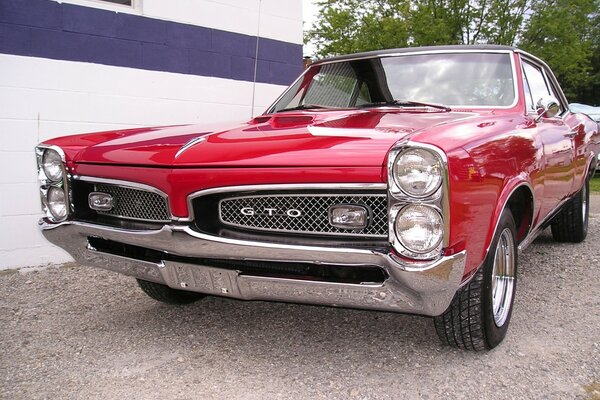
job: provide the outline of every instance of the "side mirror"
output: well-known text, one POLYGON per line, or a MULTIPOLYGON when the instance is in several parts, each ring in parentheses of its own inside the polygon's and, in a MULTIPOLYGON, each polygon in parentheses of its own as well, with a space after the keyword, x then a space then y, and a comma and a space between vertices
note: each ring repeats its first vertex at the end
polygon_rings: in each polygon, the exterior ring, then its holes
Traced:
POLYGON ((536 122, 538 122, 543 118, 552 118, 560 113, 560 106, 558 101, 555 97, 551 96, 546 96, 539 99, 536 106, 537 117, 535 119, 536 122))

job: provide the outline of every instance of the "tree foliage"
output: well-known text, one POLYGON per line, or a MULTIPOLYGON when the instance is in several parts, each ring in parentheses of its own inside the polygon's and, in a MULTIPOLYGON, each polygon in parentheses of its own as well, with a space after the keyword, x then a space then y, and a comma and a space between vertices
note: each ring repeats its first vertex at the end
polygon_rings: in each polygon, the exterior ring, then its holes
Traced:
POLYGON ((599 93, 600 85, 600 0, 321 0, 317 2, 320 13, 318 21, 306 34, 305 41, 313 44, 316 49, 315 56, 320 57, 386 48, 454 44, 493 44, 516 45, 544 59, 552 68, 570 99, 593 104, 600 103, 599 93))

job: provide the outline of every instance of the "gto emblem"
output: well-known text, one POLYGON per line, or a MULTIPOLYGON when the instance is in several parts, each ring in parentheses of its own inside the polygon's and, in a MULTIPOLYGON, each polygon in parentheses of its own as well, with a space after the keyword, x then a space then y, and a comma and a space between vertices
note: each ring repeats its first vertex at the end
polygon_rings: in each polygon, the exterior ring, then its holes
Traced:
POLYGON ((245 216, 263 215, 268 216, 286 215, 290 217, 296 218, 301 216, 301 211, 297 209, 289 209, 284 211, 284 214, 278 213, 278 209, 274 208, 265 208, 261 211, 256 210, 251 207, 247 207, 240 209, 240 213, 245 216))

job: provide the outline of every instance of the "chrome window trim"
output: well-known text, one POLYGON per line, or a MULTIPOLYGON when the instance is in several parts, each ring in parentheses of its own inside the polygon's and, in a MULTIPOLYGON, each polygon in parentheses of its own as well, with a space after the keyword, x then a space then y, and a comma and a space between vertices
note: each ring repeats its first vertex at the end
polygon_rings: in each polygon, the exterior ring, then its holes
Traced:
POLYGON ((179 218, 178 221, 183 222, 192 222, 195 218, 193 207, 193 200, 199 197, 213 194, 241 192, 246 191, 266 191, 289 190, 378 190, 386 190, 388 186, 384 183, 325 183, 323 184, 284 184, 262 185, 248 185, 223 187, 204 189, 190 194, 187 198, 188 214, 188 218, 179 218))
MULTIPOLYGON (((525 61, 538 67, 541 71, 546 81, 546 85, 551 85, 557 92, 557 99, 561 104, 563 111, 557 118, 563 117, 569 111, 568 102, 561 87, 549 66, 542 60, 528 53, 518 49, 514 50, 519 56, 521 66, 521 70, 524 78, 523 61, 525 61)), ((526 113, 537 115, 534 111, 530 111, 526 109, 526 113)), ((534 107, 536 102, 534 99, 534 107)))
MULTIPOLYGON (((328 197, 337 196, 337 194, 309 194, 304 195, 300 194, 290 194, 252 195, 233 197, 222 199, 218 202, 218 212, 219 222, 225 225, 250 230, 255 230, 276 233, 288 233, 295 234, 316 235, 339 236, 359 238, 361 237, 376 238, 380 238, 384 239, 388 237, 387 235, 364 234, 358 233, 328 232, 303 231, 295 230, 282 230, 256 227, 237 224, 223 221, 221 210, 221 204, 223 201, 244 199, 246 198, 269 197, 328 197)), ((383 197, 387 197, 387 193, 376 194, 354 193, 342 193, 338 196, 362 196, 383 197)), ((348 228, 336 228, 349 230, 348 228)))
POLYGON ((168 195, 155 187, 140 183, 114 179, 93 177, 78 175, 73 177, 73 179, 90 183, 108 184, 125 188, 132 189, 142 190, 154 193, 159 195, 165 199, 167 208, 171 220, 151 220, 119 215, 109 215, 112 217, 139 221, 154 222, 165 223, 179 220, 179 218, 174 216, 171 211, 169 198, 168 195))
MULTIPOLYGON (((513 103, 507 106, 475 105, 453 105, 451 104, 445 105, 451 108, 455 108, 460 110, 499 109, 510 109, 515 107, 518 103, 520 99, 519 87, 517 80, 516 67, 514 55, 517 50, 511 49, 446 49, 442 50, 428 50, 411 52, 385 53, 374 55, 346 58, 338 60, 325 60, 314 63, 301 74, 299 78, 294 81, 272 104, 263 115, 270 114, 274 114, 273 110, 278 101, 285 96, 290 89, 294 85, 314 66, 319 66, 342 62, 347 62, 370 59, 381 58, 422 55, 435 54, 453 54, 476 53, 508 54, 510 59, 513 78, 513 88, 515 96, 513 103)), ((326 111, 330 108, 326 108, 321 111, 326 111)))

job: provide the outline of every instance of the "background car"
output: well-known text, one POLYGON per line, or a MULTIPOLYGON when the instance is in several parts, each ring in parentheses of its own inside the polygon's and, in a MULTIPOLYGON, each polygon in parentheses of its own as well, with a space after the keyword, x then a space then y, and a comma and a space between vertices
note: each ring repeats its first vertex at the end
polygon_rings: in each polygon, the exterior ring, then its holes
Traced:
POLYGON ((587 105, 578 103, 569 103, 569 109, 573 112, 578 113, 582 113, 587 115, 595 121, 600 123, 600 107, 587 105))
MULTIPOLYGON (((569 103, 569 109, 573 112, 578 113, 582 113, 587 115, 598 123, 600 130, 600 107, 596 107, 588 105, 577 103, 569 103)), ((596 167, 596 171, 600 171, 600 164, 596 167)))

